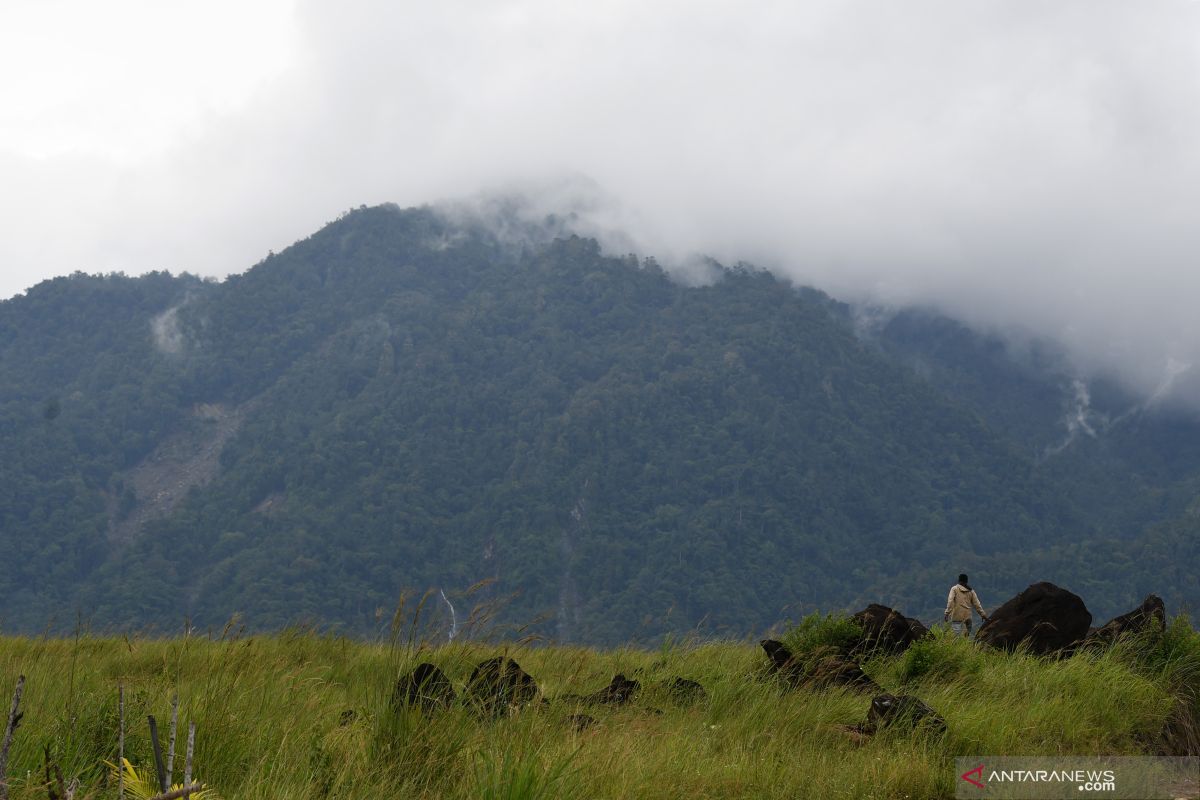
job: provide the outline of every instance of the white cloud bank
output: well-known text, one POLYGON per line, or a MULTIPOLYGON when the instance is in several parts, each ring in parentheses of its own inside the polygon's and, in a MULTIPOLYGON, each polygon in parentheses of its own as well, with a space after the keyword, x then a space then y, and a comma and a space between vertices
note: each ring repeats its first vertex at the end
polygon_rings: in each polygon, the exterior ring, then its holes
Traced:
MULTIPOLYGON (((668 261, 695 253, 755 261, 847 299, 934 304, 975 324, 1027 330, 1064 341, 1086 369, 1115 369, 1148 394, 1161 384, 1169 365, 1200 364, 1200 268, 1200 5, 1182 0, 1059 0, 1053 4, 994 1, 626 2, 575 4, 545 1, 402 3, 305 3, 265 23, 263 45, 291 55, 227 107, 189 117, 187 130, 170 129, 169 148, 78 147, 36 157, 0 136, 1 296, 14 294, 41 277, 74 271, 173 269, 216 275, 239 271, 353 206, 388 201, 411 205, 587 174, 615 201, 605 223, 622 226, 643 251, 668 261)), ((148 22, 142 36, 177 36, 188 64, 197 56, 186 28, 163 30, 148 22)), ((216 64, 223 54, 219 31, 207 49, 216 64)))

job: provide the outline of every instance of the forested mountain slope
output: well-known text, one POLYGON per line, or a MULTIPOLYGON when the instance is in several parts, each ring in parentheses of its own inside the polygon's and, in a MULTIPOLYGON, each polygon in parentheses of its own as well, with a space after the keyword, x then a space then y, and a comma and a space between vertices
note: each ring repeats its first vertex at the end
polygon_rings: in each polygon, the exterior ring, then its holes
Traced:
MULTIPOLYGON (((1064 459, 1050 468, 1030 436, 971 389, 979 374, 951 383, 952 357, 918 370, 895 336, 883 345, 857 331, 845 306, 749 267, 722 268, 712 285, 691 288, 672 281, 652 260, 603 256, 594 241, 533 230, 516 239, 424 209, 381 207, 355 211, 244 273, 219 283, 159 274, 139 278, 74 276, 49 282, 0 305, 0 545, 9 556, 0 575, 0 623, 11 630, 71 625, 79 613, 95 625, 221 626, 234 612, 258 629, 307 619, 366 633, 386 628, 401 589, 442 588, 462 617, 474 602, 497 603, 504 619, 561 639, 611 643, 691 629, 743 635, 805 611, 881 601, 934 615, 953 576, 968 564, 997 602, 1036 578, 1096 588, 1096 614, 1115 611, 1168 564, 1152 537, 1178 539, 1179 522, 1141 535, 1144 525, 1177 516, 1187 504, 1156 501, 1154 491, 1187 495, 1187 457, 1165 479, 1131 486, 1126 507, 1132 528, 1108 529, 1077 488, 1093 479, 1064 459), (1109 564, 1153 551, 1124 571, 1100 569, 1079 553, 1101 551, 1109 564)), ((1194 598, 1194 583, 1151 587, 1176 600, 1194 598)), ((1154 456, 1128 455, 1143 470, 1154 456)))

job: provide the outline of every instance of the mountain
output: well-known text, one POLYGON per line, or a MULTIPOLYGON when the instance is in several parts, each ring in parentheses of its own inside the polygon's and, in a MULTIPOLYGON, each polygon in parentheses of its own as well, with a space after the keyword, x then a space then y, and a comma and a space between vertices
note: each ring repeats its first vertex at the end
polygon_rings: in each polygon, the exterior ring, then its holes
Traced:
MULTIPOLYGON (((1125 422, 1047 454, 1064 439, 1062 375, 1046 363, 1028 362, 937 315, 907 312, 865 335, 851 307, 747 265, 713 266, 714 281, 699 287, 674 282, 652 259, 605 256, 595 241, 562 233, 561 223, 488 225, 431 210, 378 207, 353 211, 286 250, 221 283, 159 273, 138 278, 76 275, 43 283, 0 307, 0 546, 9 557, 0 576, 0 625, 18 630, 63 629, 83 618, 95 626, 219 627, 236 614, 255 629, 309 620, 359 634, 386 632, 402 590, 436 589, 426 614, 483 615, 562 641, 621 642, 688 630, 740 636, 812 610, 884 602, 934 617, 955 574, 969 568, 990 604, 1041 578, 1083 587, 1096 615, 1119 612, 1146 584, 1176 602, 1200 598, 1193 578, 1172 567, 1167 548, 1188 539, 1199 472, 1194 446, 1140 439, 1125 422)), ((1180 419, 1165 429, 1187 436, 1196 426, 1180 419)))

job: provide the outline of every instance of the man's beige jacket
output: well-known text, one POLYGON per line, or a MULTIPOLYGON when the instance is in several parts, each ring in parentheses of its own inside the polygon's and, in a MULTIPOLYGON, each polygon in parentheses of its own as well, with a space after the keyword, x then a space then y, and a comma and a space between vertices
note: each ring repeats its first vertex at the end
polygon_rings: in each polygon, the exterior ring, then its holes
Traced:
POLYGON ((954 622, 961 622, 970 620, 972 616, 972 606, 982 617, 986 616, 975 591, 956 583, 951 587, 948 598, 946 612, 954 622))

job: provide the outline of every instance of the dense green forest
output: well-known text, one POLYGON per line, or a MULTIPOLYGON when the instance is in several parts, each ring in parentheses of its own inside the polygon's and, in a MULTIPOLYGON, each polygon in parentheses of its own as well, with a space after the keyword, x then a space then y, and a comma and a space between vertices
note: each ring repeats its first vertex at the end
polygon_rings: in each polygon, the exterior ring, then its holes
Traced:
MULTIPOLYGON (((235 614, 254 629, 311 621, 366 635, 386 630, 403 591, 443 590, 426 613, 466 617, 477 604, 497 612, 497 619, 563 641, 646 641, 680 630, 743 636, 810 611, 884 602, 931 618, 959 570, 971 571, 986 604, 995 605, 1034 580, 1054 580, 1084 595, 1097 616, 1124 611, 1152 589, 1177 606, 1200 598, 1194 571, 1200 491, 1200 426, 1188 417, 1143 410, 1062 446, 1073 377, 1053 351, 1022 353, 933 313, 909 311, 864 328, 850 307, 746 265, 714 266, 715 281, 699 287, 674 282, 652 259, 607 256, 590 238, 552 237, 535 225, 519 236, 424 209, 380 207, 355 210, 286 250, 221 283, 159 273, 138 277, 76 275, 45 282, 0 305, 0 626, 8 630, 127 627, 223 626, 235 614)), ((1137 404, 1115 385, 1097 382, 1092 412, 1112 421, 1137 404)))

